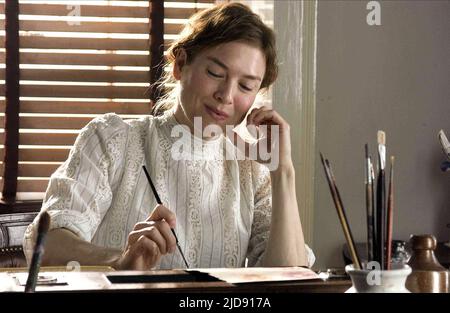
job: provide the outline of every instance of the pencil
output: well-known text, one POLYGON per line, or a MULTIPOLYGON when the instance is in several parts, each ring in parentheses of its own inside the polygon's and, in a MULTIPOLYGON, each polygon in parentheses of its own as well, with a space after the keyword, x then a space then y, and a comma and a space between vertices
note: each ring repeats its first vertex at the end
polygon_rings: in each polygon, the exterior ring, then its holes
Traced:
POLYGON ((388 271, 391 267, 392 242, 393 226, 393 220, 394 198, 394 182, 393 178, 394 172, 394 156, 391 156, 390 160, 391 162, 389 182, 388 204, 387 211, 387 238, 386 247, 387 251, 386 256, 386 268, 388 271))
POLYGON ((325 171, 326 176, 332 196, 337 212, 347 243, 349 247, 350 253, 353 263, 355 269, 361 269, 361 263, 357 253, 352 234, 347 219, 341 198, 338 190, 336 184, 332 170, 328 160, 324 160, 322 153, 320 153, 321 160, 325 171))
MULTIPOLYGON (((151 179, 149 174, 145 166, 146 165, 143 165, 143 169, 150 185, 156 200, 158 204, 162 205, 162 202, 151 179)), ((173 228, 171 228, 171 230, 176 240, 176 244, 180 253, 187 268, 189 268, 189 266, 185 257, 182 251, 176 234, 173 228)))

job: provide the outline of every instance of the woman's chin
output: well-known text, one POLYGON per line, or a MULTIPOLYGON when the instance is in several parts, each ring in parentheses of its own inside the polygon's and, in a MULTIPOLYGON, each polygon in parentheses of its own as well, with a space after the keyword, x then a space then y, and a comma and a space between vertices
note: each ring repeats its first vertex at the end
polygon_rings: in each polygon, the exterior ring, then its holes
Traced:
POLYGON ((214 121, 210 123, 205 123, 204 127, 203 128, 204 135, 208 136, 215 136, 221 134, 225 132, 226 126, 225 124, 223 125, 214 121))

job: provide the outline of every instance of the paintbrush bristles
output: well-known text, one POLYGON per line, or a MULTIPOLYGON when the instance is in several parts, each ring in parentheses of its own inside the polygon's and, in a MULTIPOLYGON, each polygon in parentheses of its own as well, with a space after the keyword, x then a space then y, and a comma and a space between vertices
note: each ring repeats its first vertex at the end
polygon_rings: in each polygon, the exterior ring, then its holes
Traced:
POLYGON ((379 169, 383 170, 385 169, 386 161, 386 148, 385 144, 386 140, 386 136, 384 131, 379 130, 377 133, 378 148, 379 162, 379 169))
POLYGON ((378 144, 380 144, 385 145, 386 143, 386 139, 385 132, 380 130, 377 133, 377 140, 378 144))

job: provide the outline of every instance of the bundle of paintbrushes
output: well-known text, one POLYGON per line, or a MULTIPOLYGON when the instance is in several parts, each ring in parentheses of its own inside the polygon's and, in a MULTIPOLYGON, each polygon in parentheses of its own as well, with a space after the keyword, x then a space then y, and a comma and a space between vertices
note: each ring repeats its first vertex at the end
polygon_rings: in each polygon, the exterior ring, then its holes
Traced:
MULTIPOLYGON (((391 162, 389 184, 388 198, 386 200, 386 180, 385 176, 386 160, 386 137, 384 131, 378 131, 377 137, 378 145, 378 151, 377 176, 375 181, 375 172, 374 168, 367 144, 365 146, 365 185, 367 224, 367 262, 377 261, 381 270, 390 269, 393 216, 394 199, 393 196, 393 174, 394 156, 390 158, 391 162)), ((332 170, 330 162, 320 154, 325 173, 330 189, 331 194, 341 223, 353 263, 356 269, 361 269, 362 265, 356 249, 352 234, 346 216, 344 206, 341 199, 332 170)))

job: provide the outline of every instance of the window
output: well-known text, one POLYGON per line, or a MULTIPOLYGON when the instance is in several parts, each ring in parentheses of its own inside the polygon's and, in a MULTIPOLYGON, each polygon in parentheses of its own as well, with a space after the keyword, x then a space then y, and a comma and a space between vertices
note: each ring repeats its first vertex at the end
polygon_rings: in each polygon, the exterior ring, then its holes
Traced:
POLYGON ((3 193, 0 212, 38 210, 50 176, 66 159, 80 129, 96 116, 108 112, 115 112, 125 118, 134 118, 149 112, 151 108, 149 86, 158 76, 158 71, 151 70, 162 58, 159 42, 163 42, 165 47, 174 39, 188 17, 197 11, 212 5, 213 0, 190 1, 49 1, 29 0, 17 1, 0 1, 0 21, 2 26, 0 81, 0 141, 0 189, 3 193), (14 30, 14 25, 18 25, 18 30, 14 30))

